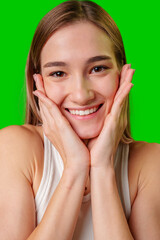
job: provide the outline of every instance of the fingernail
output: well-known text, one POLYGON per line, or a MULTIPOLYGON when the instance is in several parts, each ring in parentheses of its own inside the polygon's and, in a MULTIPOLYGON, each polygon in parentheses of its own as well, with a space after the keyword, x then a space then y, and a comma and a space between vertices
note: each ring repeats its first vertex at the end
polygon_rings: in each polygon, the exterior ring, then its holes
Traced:
POLYGON ((37 80, 37 75, 35 73, 33 76, 34 81, 36 82, 37 80))
POLYGON ((131 64, 128 64, 128 68, 131 68, 131 64))

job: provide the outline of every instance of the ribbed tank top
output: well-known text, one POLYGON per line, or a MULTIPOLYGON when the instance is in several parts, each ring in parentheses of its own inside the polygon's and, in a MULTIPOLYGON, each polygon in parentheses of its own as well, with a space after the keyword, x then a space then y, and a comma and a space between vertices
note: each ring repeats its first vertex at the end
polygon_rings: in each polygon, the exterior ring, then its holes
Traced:
MULTIPOLYGON (((35 201, 37 220, 37 225, 39 224, 44 214, 50 200, 62 176, 63 171, 64 167, 63 165, 63 161, 60 155, 54 146, 43 132, 44 138, 44 160, 43 173, 39 188, 35 197, 35 201)), ((115 170, 116 176, 117 187, 126 218, 128 219, 130 215, 131 209, 130 196, 129 192, 128 173, 128 163, 129 145, 127 144, 119 143, 115 156, 114 163, 115 170)), ((91 201, 91 194, 89 193, 83 197, 82 203, 73 238, 73 240, 94 240, 92 220, 91 201)))

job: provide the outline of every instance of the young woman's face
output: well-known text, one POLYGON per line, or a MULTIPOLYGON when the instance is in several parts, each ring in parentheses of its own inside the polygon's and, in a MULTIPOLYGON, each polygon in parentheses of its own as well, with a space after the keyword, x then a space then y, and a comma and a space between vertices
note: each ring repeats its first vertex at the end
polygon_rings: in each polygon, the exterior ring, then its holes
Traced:
POLYGON ((93 24, 88 22, 81 22, 66 26, 56 31, 49 39, 43 48, 41 54, 41 72, 43 79, 46 95, 57 104, 62 113, 68 120, 75 131, 81 139, 88 139, 93 138, 99 135, 103 125, 106 116, 110 110, 119 85, 119 73, 112 47, 111 41, 107 36, 105 32, 93 24))

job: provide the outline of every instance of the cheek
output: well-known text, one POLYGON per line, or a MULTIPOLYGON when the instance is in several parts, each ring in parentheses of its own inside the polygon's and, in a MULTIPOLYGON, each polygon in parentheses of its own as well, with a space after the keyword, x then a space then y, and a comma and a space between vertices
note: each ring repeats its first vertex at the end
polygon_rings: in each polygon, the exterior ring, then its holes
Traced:
POLYGON ((119 73, 116 73, 115 76, 114 85, 113 83, 114 92, 116 93, 118 90, 119 89, 120 77, 119 73))
POLYGON ((64 96, 63 93, 65 92, 63 87, 61 86, 57 86, 51 83, 52 84, 46 83, 44 83, 44 87, 46 92, 46 95, 54 102, 58 105, 60 105, 63 100, 64 96))
POLYGON ((112 75, 108 76, 108 78, 104 80, 103 84, 101 86, 101 91, 106 98, 112 99, 115 95, 118 90, 119 86, 119 75, 117 74, 110 74, 112 75))

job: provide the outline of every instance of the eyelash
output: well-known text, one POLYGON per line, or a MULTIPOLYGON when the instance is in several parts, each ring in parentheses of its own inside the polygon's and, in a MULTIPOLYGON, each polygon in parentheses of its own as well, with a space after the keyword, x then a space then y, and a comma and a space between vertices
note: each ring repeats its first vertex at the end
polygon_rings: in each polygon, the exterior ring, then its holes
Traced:
MULTIPOLYGON (((109 67, 101 65, 97 66, 96 66, 93 68, 92 69, 99 68, 103 69, 102 68, 106 70, 107 69, 109 69, 109 67)), ((55 77, 54 74, 61 73, 65 73, 62 71, 55 71, 57 72, 53 72, 48 75, 54 77, 55 77)), ((56 78, 60 78, 58 75, 56 78)), ((100 70, 100 72, 101 72, 101 71, 100 70)))

